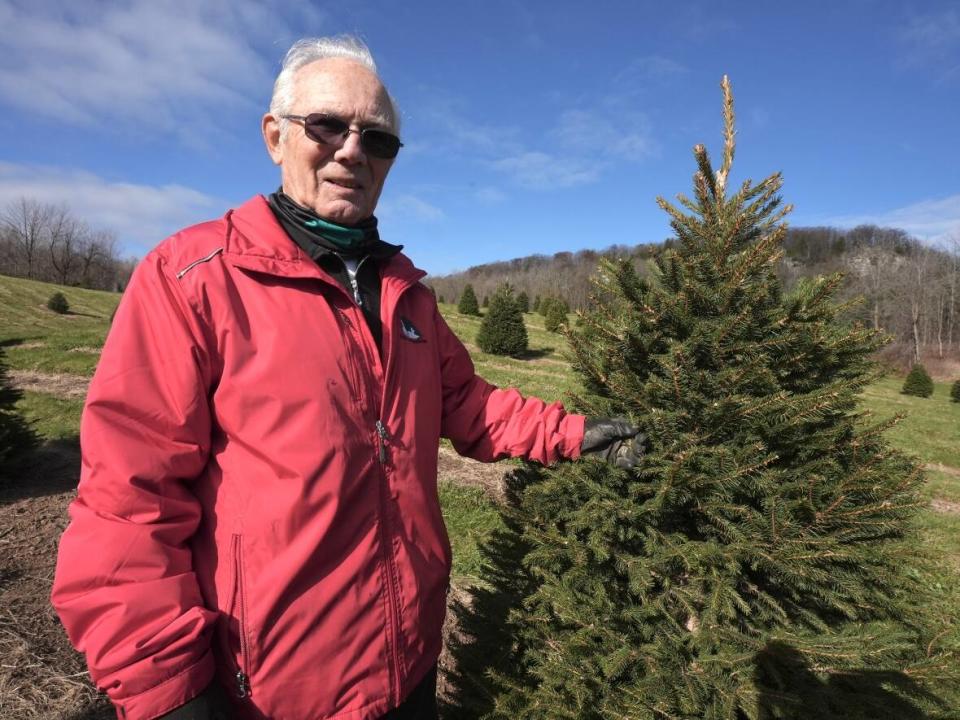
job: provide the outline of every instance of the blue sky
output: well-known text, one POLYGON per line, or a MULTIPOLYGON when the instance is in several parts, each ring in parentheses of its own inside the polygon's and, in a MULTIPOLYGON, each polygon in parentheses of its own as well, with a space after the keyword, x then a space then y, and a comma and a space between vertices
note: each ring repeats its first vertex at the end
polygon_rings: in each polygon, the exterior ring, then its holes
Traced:
POLYGON ((960 2, 868 0, 795 3, 696 2, 558 1, 487 0, 483 2, 254 2, 250 0, 0 1, 0 207, 22 195, 67 205, 94 227, 115 231, 125 254, 141 256, 163 237, 186 225, 215 217, 254 194, 273 191, 280 177, 265 152, 258 128, 281 58, 292 41, 301 36, 355 32, 367 41, 402 112, 404 148, 389 177, 377 212, 383 238, 403 244, 415 262, 433 275, 519 255, 663 240, 671 231, 654 198, 688 191, 694 166, 690 148, 703 141, 717 158, 722 147, 719 78, 729 73, 735 93, 739 134, 734 180, 784 171, 784 198, 795 205, 792 225, 876 223, 897 226, 934 243, 960 236, 960 2))

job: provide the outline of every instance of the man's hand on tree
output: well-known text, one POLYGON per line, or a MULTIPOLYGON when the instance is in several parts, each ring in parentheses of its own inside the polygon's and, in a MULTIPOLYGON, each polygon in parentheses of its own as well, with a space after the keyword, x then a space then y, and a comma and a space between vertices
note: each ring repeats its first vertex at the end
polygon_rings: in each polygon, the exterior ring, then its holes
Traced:
POLYGON ((638 464, 646 450, 646 438, 630 420, 622 417, 597 417, 587 419, 585 423, 584 436, 581 446, 581 455, 594 455, 619 468, 632 469, 638 464))

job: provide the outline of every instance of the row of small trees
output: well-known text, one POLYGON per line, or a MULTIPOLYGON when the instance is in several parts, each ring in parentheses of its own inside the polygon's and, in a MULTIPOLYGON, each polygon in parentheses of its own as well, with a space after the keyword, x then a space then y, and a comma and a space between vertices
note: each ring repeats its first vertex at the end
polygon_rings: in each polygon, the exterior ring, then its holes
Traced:
MULTIPOLYGON (((933 394, 934 390, 934 383, 932 378, 926 369, 922 364, 915 364, 907 376, 901 389, 901 393, 918 397, 927 398, 933 394)), ((950 397, 952 402, 960 402, 960 380, 955 380, 951 386, 950 397)))
POLYGON ((116 239, 112 233, 92 228, 76 217, 64 206, 44 203, 28 198, 21 198, 0 209, 0 274, 22 277, 61 284, 106 290, 114 290, 126 283, 135 261, 120 259, 116 239))

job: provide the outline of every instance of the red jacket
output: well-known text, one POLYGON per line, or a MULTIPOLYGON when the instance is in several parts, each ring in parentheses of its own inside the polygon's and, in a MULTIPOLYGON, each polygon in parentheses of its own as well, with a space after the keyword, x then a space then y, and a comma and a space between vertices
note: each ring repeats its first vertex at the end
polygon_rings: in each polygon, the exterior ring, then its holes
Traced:
POLYGON ((401 254, 382 266, 383 362, 359 309, 348 294, 287 237, 260 196, 220 219, 190 228, 165 241, 140 263, 118 310, 89 392, 81 426, 82 476, 61 543, 52 599, 74 645, 86 653, 91 673, 127 720, 157 717, 198 695, 217 675, 237 699, 236 717, 279 720, 375 719, 402 701, 438 659, 450 567, 450 550, 436 492, 438 438, 449 437, 459 452, 482 461, 520 455, 545 463, 579 455, 584 418, 510 390, 499 390, 479 378, 464 347, 446 325, 419 271, 401 254))

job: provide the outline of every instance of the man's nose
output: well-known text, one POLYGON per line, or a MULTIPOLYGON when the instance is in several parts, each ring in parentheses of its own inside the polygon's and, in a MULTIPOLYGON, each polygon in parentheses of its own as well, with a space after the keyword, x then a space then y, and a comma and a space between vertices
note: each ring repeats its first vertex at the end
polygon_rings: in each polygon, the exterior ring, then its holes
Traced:
POLYGON ((337 151, 335 155, 337 160, 349 162, 361 162, 367 159, 363 150, 361 142, 360 131, 352 128, 349 128, 341 146, 337 151))

